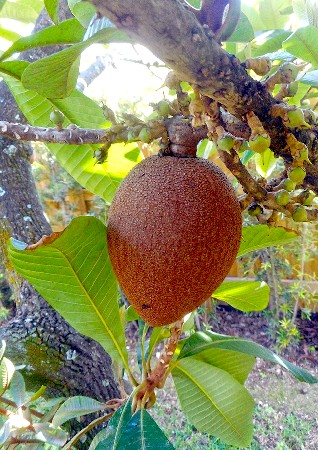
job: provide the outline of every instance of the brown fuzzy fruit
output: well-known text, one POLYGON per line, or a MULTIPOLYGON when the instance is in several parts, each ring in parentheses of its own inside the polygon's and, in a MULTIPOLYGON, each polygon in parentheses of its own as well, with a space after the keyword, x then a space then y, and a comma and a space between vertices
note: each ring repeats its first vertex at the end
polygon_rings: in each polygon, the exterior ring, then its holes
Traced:
POLYGON ((206 160, 198 158, 181 158, 170 156, 153 156, 146 159, 136 166, 121 183, 109 211, 108 230, 108 239, 109 253, 114 271, 125 294, 142 319, 152 326, 160 326, 175 322, 204 302, 223 281, 235 259, 240 244, 242 221, 239 203, 232 187, 225 175, 217 166, 206 160))

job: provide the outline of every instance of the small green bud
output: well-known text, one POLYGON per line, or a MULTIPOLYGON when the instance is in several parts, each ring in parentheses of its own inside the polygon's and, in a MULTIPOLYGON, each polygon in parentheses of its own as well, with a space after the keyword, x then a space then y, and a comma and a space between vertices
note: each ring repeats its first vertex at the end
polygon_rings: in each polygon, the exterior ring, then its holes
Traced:
POLYGON ((253 217, 256 217, 262 214, 263 213, 263 209, 261 205, 254 203, 248 207, 248 214, 253 217))
POLYGON ((295 81, 300 69, 296 64, 290 62, 286 62, 281 65, 279 69, 283 77, 285 78, 283 82, 286 83, 290 83, 295 81))
POLYGON ((62 125, 64 121, 65 117, 63 113, 59 110, 53 110, 50 114, 50 119, 52 123, 60 127, 62 127, 62 125))
POLYGON ((283 183, 283 187, 286 191, 290 192, 294 190, 295 190, 296 186, 296 183, 291 180, 292 179, 286 178, 283 183))
POLYGON ((311 128, 310 126, 305 120, 303 111, 299 108, 292 110, 288 111, 287 115, 288 119, 287 121, 284 121, 284 125, 290 128, 311 128))
POLYGON ((150 142, 151 138, 151 134, 149 129, 145 127, 143 127, 140 132, 138 136, 138 139, 143 142, 148 143, 150 142))
POLYGON ((296 167, 289 172, 289 176, 290 180, 297 184, 301 184, 304 180, 306 175, 306 170, 301 167, 296 167))
POLYGON ((297 81, 292 81, 294 82, 289 83, 288 88, 288 96, 291 97, 295 96, 297 92, 299 84, 297 81))
POLYGON ((181 89, 180 85, 180 81, 174 71, 170 71, 167 75, 165 81, 164 80, 164 85, 168 87, 170 89, 178 91, 181 89))
POLYGON ((105 144, 103 147, 96 149, 94 153, 94 157, 96 161, 96 164, 101 164, 105 162, 108 156, 108 151, 111 145, 110 143, 105 143, 105 144))
POLYGON ((299 201, 305 206, 311 206, 314 198, 316 197, 316 194, 311 191, 307 190, 303 190, 299 196, 299 201))
POLYGON ((234 143, 234 139, 232 135, 228 133, 223 133, 221 137, 217 140, 217 145, 220 150, 229 151, 233 148, 234 143))
POLYGON ((249 144, 252 151, 259 153, 262 153, 267 149, 270 147, 271 142, 271 138, 268 136, 256 135, 256 136, 249 140, 249 144))
POLYGON ((308 221, 308 217, 306 209, 304 206, 301 206, 297 207, 292 215, 292 217, 295 222, 306 222, 308 221))
POLYGON ((287 191, 287 190, 282 189, 282 190, 277 191, 275 195, 276 196, 276 200, 277 204, 283 206, 287 205, 290 201, 290 195, 287 191))
POLYGON ((307 149, 300 151, 299 156, 299 160, 301 161, 305 161, 311 164, 312 164, 310 160, 309 161, 308 153, 308 149, 307 149))
POLYGON ((157 106, 158 112, 158 113, 160 116, 165 117, 170 115, 170 105, 168 101, 166 100, 162 100, 160 101, 159 102, 157 106))

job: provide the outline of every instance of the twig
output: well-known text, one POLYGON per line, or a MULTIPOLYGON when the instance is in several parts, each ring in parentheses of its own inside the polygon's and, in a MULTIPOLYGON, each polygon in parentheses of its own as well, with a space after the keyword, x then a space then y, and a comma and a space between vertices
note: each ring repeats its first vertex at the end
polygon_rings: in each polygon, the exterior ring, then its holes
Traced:
MULTIPOLYGON (((12 123, 4 121, 0 121, 0 135, 15 140, 32 141, 37 142, 67 144, 75 144, 79 145, 84 144, 120 143, 129 141, 128 134, 131 133, 136 137, 146 124, 141 123, 135 126, 129 126, 122 124, 105 129, 95 129, 79 128, 75 125, 71 125, 67 128, 60 130, 48 127, 37 127, 16 123, 12 123)), ((156 139, 160 137, 165 130, 164 122, 159 120, 151 121, 146 125, 150 128, 151 134, 151 139, 156 139)))
POLYGON ((170 363, 174 355, 182 329, 183 324, 183 320, 178 320, 171 328, 171 335, 166 344, 162 353, 161 353, 157 362, 151 373, 145 379, 135 391, 133 402, 133 409, 149 408, 155 401, 156 396, 154 392, 156 388, 161 388, 164 386, 169 370, 170 363))
MULTIPOLYGON (((28 407, 22 405, 22 409, 24 410, 28 409, 30 413, 34 415, 35 417, 42 418, 44 417, 44 414, 41 413, 36 411, 36 410, 28 408, 28 407)), ((18 407, 15 402, 14 402, 3 397, 0 397, 0 402, 1 402, 9 406, 11 406, 14 408, 18 408, 18 407)))

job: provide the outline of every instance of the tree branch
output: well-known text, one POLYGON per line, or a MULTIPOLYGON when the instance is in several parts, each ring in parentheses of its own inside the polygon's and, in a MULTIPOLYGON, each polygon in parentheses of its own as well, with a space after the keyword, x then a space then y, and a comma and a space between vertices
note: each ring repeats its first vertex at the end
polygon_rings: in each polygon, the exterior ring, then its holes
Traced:
MULTIPOLYGON (((227 53, 210 35, 197 19, 194 13, 177 0, 127 0, 123 1, 113 0, 90 0, 97 8, 100 13, 106 16, 119 28, 123 29, 138 42, 144 45, 173 70, 181 80, 186 81, 199 89, 200 93, 212 98, 221 104, 223 108, 242 121, 248 111, 252 111, 257 115, 271 138, 271 148, 277 156, 283 156, 287 165, 293 161, 286 140, 287 135, 291 131, 286 129, 280 117, 272 117, 270 108, 279 103, 270 93, 267 89, 266 83, 262 83, 251 78, 244 67, 236 57, 227 53)), ((307 174, 305 182, 308 187, 318 192, 318 132, 317 127, 299 132, 292 130, 298 140, 305 143, 309 150, 309 159, 315 164, 311 165, 305 163, 307 174)))

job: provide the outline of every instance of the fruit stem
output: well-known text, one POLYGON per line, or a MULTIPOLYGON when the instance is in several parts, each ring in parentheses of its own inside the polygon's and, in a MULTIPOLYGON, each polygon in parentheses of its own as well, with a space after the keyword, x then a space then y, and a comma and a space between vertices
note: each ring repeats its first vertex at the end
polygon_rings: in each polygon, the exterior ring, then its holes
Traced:
POLYGON ((178 344, 178 341, 182 331, 183 319, 174 323, 171 327, 171 335, 164 346, 164 350, 162 351, 156 364, 151 373, 145 373, 145 377, 143 381, 136 389, 133 395, 133 409, 137 410, 141 408, 148 408, 154 404, 155 400, 155 394, 154 392, 156 388, 161 388, 164 386, 169 370, 170 364, 178 344))
POLYGON ((147 373, 147 366, 145 356, 145 341, 147 333, 147 332, 149 328, 148 324, 145 323, 143 329, 141 340, 141 349, 142 367, 142 377, 143 379, 146 377, 147 373))

